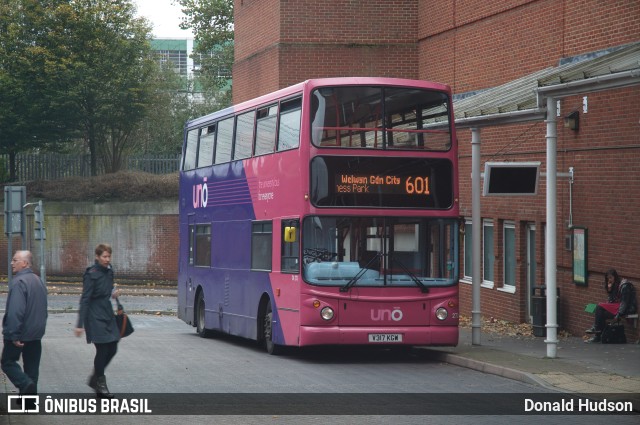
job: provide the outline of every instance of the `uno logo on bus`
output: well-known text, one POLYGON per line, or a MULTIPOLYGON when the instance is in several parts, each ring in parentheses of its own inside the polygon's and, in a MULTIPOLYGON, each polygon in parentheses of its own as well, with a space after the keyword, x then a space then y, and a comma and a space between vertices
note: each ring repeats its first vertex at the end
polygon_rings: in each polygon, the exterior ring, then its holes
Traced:
POLYGON ((207 177, 204 178, 204 183, 193 186, 193 208, 206 208, 208 201, 208 196, 207 177))
POLYGON ((397 306, 394 310, 384 309, 371 309, 371 320, 376 321, 384 321, 386 320, 401 321, 403 317, 403 313, 397 306))

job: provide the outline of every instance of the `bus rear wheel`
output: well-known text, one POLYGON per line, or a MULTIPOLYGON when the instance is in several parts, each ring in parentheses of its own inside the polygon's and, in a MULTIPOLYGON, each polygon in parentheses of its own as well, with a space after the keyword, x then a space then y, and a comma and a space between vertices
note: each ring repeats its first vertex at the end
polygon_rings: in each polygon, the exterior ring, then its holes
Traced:
POLYGON ((265 346, 267 353, 273 355, 277 355, 282 353, 283 347, 273 342, 273 314, 271 302, 269 301, 267 305, 266 310, 263 321, 263 337, 265 346))
POLYGON ((205 328, 205 304, 204 295, 201 290, 198 294, 196 302, 196 330, 198 335, 203 338, 207 337, 209 333, 205 328))

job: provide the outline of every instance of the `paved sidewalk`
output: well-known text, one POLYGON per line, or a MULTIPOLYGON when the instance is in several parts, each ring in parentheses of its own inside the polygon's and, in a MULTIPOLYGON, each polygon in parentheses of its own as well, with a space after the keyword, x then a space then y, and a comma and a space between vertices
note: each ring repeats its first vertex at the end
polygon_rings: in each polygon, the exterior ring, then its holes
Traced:
POLYGON ((640 399, 640 344, 587 344, 579 337, 560 338, 557 347, 557 355, 555 359, 547 358, 547 347, 544 337, 505 336, 485 333, 481 335, 480 345, 472 345, 471 329, 460 329, 460 341, 458 347, 431 349, 441 361, 525 382, 536 384, 562 392, 573 393, 586 393, 633 394, 640 399))

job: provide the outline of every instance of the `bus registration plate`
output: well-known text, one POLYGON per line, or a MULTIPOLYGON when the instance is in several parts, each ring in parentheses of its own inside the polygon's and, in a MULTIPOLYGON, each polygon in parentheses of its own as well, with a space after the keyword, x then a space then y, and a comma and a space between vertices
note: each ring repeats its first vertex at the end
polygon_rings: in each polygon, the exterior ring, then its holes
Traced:
POLYGON ((402 334, 369 334, 369 342, 380 343, 397 343, 402 342, 402 334))

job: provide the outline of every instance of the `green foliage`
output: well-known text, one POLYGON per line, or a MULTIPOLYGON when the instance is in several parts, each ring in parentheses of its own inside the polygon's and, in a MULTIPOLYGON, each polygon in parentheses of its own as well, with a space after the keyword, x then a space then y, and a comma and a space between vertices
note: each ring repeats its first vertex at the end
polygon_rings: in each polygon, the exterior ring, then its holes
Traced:
POLYGON ((7 172, 5 161, 1 160, 0 161, 0 183, 5 183, 9 181, 9 175, 7 172))
POLYGON ((135 9, 131 0, 0 0, 0 130, 0 153, 14 154, 20 151, 39 149, 60 149, 61 143, 83 140, 91 154, 92 175, 96 174, 98 160, 103 161, 106 170, 111 172, 119 169, 125 154, 135 146, 134 132, 147 115, 155 100, 157 66, 152 57, 150 43, 150 27, 144 19, 135 17, 135 9))
POLYGON ((166 65, 157 75, 154 105, 138 128, 133 137, 136 141, 134 152, 138 154, 171 155, 181 152, 184 126, 186 121, 212 112, 228 106, 230 101, 230 91, 226 90, 203 96, 193 95, 199 90, 194 87, 197 81, 178 75, 171 69, 171 65, 166 65))
POLYGON ((47 1, 33 0, 0 0, 0 154, 12 154, 30 149, 41 148, 55 141, 65 130, 64 125, 59 124, 58 120, 64 113, 63 104, 60 100, 60 88, 57 84, 56 76, 58 67, 56 57, 57 47, 49 42, 49 34, 56 31, 56 14, 46 13, 49 9, 53 10, 66 2, 51 0, 47 1))
POLYGON ((201 63, 201 67, 198 73, 200 81, 209 96, 218 94, 228 83, 231 78, 231 73, 234 57, 233 41, 234 37, 233 16, 233 0, 176 0, 182 7, 182 12, 186 15, 186 19, 181 24, 181 28, 185 29, 192 28, 195 34, 194 55, 198 57, 201 63))
POLYGON ((182 135, 184 123, 191 103, 188 88, 185 87, 185 79, 173 71, 170 65, 166 65, 156 74, 153 106, 146 117, 137 129, 133 137, 137 141, 134 149, 136 154, 165 154, 172 155, 180 152, 182 143, 182 135))
MULTIPOLYGON (((8 154, 15 159, 15 154, 21 151, 83 153, 90 152, 92 173, 96 176, 99 160, 108 172, 118 171, 127 155, 137 153, 174 154, 180 151, 185 121, 228 106, 230 102, 229 75, 233 59, 233 1, 185 1, 183 5, 189 11, 187 23, 197 29, 196 53, 217 52, 204 65, 196 80, 188 80, 160 67, 151 53, 151 27, 144 18, 137 18, 132 0, 0 0, 0 154, 8 154), (205 89, 204 99, 194 99, 194 92, 201 92, 202 85, 205 89)), ((15 179, 14 160, 9 163, 10 181, 15 179)))
POLYGON ((107 0, 77 0, 67 4, 67 12, 59 19, 66 31, 60 33, 56 45, 65 47, 61 59, 66 65, 63 87, 67 87, 67 100, 74 115, 75 128, 82 134, 88 143, 91 160, 92 175, 96 175, 97 159, 102 159, 106 172, 114 172, 121 168, 124 157, 134 144, 132 135, 152 105, 156 66, 152 59, 149 41, 150 27, 144 19, 136 18, 133 4, 128 0, 115 1, 107 0))

